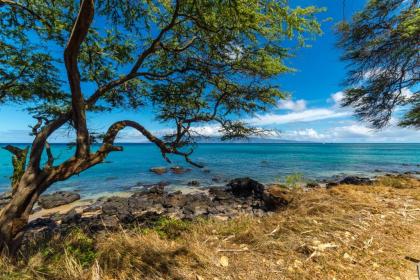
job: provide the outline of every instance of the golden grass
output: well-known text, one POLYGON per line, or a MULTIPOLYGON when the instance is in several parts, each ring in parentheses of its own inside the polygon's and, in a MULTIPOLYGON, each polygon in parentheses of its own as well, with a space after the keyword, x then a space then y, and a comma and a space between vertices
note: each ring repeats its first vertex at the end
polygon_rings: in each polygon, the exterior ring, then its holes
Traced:
POLYGON ((231 221, 199 220, 187 225, 178 221, 166 220, 151 230, 136 229, 104 234, 94 240, 77 231, 62 241, 52 241, 48 250, 40 249, 24 263, 12 265, 4 259, 0 259, 0 279, 193 279, 197 280, 250 279, 416 279, 415 264, 404 259, 407 255, 420 260, 420 181, 411 178, 395 177, 383 177, 373 186, 341 186, 331 189, 293 190, 293 203, 283 210, 265 218, 239 217, 231 221))

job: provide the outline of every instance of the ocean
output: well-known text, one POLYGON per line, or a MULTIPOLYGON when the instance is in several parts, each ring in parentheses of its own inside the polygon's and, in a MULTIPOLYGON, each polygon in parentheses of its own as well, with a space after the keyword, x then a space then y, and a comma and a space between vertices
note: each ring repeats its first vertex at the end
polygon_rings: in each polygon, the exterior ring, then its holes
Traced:
MULTIPOLYGON (((183 188, 192 180, 198 180, 202 187, 225 184, 225 181, 238 177, 248 176, 264 183, 269 183, 284 180, 285 176, 292 174, 299 173, 307 179, 325 179, 333 176, 352 175, 370 176, 388 172, 420 171, 420 144, 356 144, 283 143, 279 144, 198 144, 194 153, 191 158, 195 161, 205 165, 204 170, 189 166, 181 157, 171 156, 172 164, 166 163, 162 158, 158 149, 153 144, 123 144, 124 151, 111 153, 107 161, 63 182, 56 183, 47 191, 68 190, 79 190, 84 197, 91 197, 106 193, 127 191, 142 185, 157 183, 161 181, 169 182, 172 189, 183 188), (152 167, 162 166, 169 167, 175 165, 191 168, 191 171, 180 175, 170 173, 158 175, 148 171, 152 167), (214 182, 213 178, 218 178, 218 182, 214 182)), ((9 178, 12 171, 11 154, 0 148, 0 192, 6 191, 9 187, 9 178)), ((53 144, 52 149, 57 163, 68 158, 74 151, 63 144, 53 144)))

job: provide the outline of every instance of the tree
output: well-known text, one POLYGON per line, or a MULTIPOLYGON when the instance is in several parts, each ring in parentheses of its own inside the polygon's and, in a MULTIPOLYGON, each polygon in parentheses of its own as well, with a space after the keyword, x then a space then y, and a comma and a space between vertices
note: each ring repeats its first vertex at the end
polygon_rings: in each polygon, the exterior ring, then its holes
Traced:
POLYGON ((419 49, 420 27, 420 9, 418 0, 370 0, 362 11, 355 15, 350 23, 342 23, 339 27, 340 39, 338 45, 344 49, 343 60, 349 62, 349 69, 345 85, 348 87, 342 105, 354 107, 356 115, 363 120, 368 120, 375 128, 381 128, 388 124, 394 111, 397 106, 406 106, 408 110, 400 122, 400 126, 411 126, 420 129, 420 98, 417 84, 419 80, 419 49))
POLYGON ((17 102, 25 105, 37 121, 32 130, 34 138, 28 152, 15 147, 5 147, 14 154, 15 171, 12 178, 12 199, 0 212, 0 250, 14 253, 19 246, 23 229, 34 204, 42 193, 55 182, 64 180, 104 161, 109 153, 123 149, 113 143, 120 131, 127 127, 135 128, 159 148, 164 158, 169 162, 168 153, 182 156, 191 164, 200 166, 189 159, 192 152, 189 144, 194 140, 194 126, 204 122, 218 123, 225 138, 242 137, 260 131, 239 121, 233 116, 264 111, 285 94, 272 82, 272 78, 292 70, 285 65, 284 60, 290 57, 293 50, 284 46, 284 41, 298 39, 298 46, 304 46, 306 37, 321 32, 315 16, 319 9, 312 7, 291 9, 285 0, 272 1, 252 0, 97 0, 67 1, 0 0, 0 102, 17 102), (124 120, 116 122, 101 136, 88 129, 87 114, 95 114, 121 107, 139 111, 143 106, 154 106, 158 120, 174 124, 174 132, 160 139, 136 121, 124 120), (56 166, 48 139, 55 131, 67 127, 75 132, 75 155, 56 166), (97 141, 101 143, 97 150, 92 149, 92 143, 97 141))

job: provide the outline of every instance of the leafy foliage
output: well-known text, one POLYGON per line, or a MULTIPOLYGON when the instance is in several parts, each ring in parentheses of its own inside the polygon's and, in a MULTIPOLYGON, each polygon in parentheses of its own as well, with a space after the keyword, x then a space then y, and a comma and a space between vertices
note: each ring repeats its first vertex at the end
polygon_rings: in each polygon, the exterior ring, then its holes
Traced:
MULTIPOLYGON (((243 136, 255 130, 246 129, 244 124, 228 121, 233 114, 250 113, 265 109, 285 95, 269 80, 278 75, 292 70, 285 65, 284 60, 292 55, 291 49, 284 47, 284 40, 296 39, 302 47, 308 34, 320 33, 320 27, 314 15, 321 10, 313 7, 291 9, 285 1, 219 1, 199 0, 119 1, 95 1, 95 20, 82 44, 78 57, 82 89, 90 89, 94 84, 99 88, 93 93, 84 90, 83 94, 88 103, 87 110, 95 112, 123 107, 136 109, 146 105, 153 105, 157 113, 157 119, 177 125, 184 133, 181 139, 190 137, 188 131, 192 124, 207 121, 218 121, 228 137, 243 136), (125 79, 98 97, 98 91, 119 79, 125 79)), ((31 1, 11 2, 3 0, 0 4, 0 42, 0 101, 39 101, 36 107, 31 106, 31 114, 51 117, 63 114, 69 108, 71 95, 64 80, 62 50, 66 45, 79 9, 78 1, 54 1, 53 5, 47 1, 31 1)), ((178 139, 178 144, 188 142, 178 139)))
POLYGON ((303 174, 298 172, 296 172, 285 176, 285 185, 289 188, 293 188, 293 189, 298 187, 305 182, 305 179, 303 174))
POLYGON ((65 254, 69 254, 73 257, 79 262, 81 266, 85 268, 90 266, 93 262, 97 256, 97 254, 95 251, 95 243, 93 239, 85 234, 82 230, 76 229, 78 230, 73 231, 65 242, 64 247, 65 254))
POLYGON ((158 234, 161 238, 174 239, 178 238, 181 234, 188 231, 191 225, 191 222, 176 219, 166 218, 160 218, 154 225, 152 229, 158 234))
POLYGON ((419 67, 419 46, 418 42, 420 34, 420 8, 417 0, 370 0, 362 12, 356 13, 351 23, 343 23, 339 26, 340 40, 338 45, 344 49, 343 61, 349 61, 349 70, 346 82, 348 88, 343 102, 343 106, 353 106, 358 117, 369 122, 375 127, 380 128, 389 123, 392 113, 397 106, 405 106, 409 108, 400 125, 420 128, 420 99, 418 95, 419 67))
MULTIPOLYGON (((249 127, 234 117, 266 110, 285 95, 272 80, 278 76, 292 70, 284 63, 293 53, 291 48, 286 47, 286 41, 298 42, 297 46, 304 46, 306 38, 320 32, 320 27, 316 19, 317 7, 291 8, 286 0, 113 0, 82 0, 78 1, 58 0, 0 0, 0 102, 21 102, 38 122, 31 130, 34 137, 27 162, 23 170, 16 170, 20 178, 13 187, 16 191, 7 205, 0 210, 0 252, 9 247, 11 254, 16 253, 20 240, 19 236, 39 195, 56 182, 65 180, 103 162, 111 152, 122 151, 124 147, 113 145, 120 131, 128 127, 136 130, 159 148, 164 158, 169 162, 168 154, 182 155, 189 164, 202 167, 190 160, 193 144, 187 152, 180 149, 194 141, 194 127, 207 122, 218 123, 224 139, 240 137, 259 132, 259 129, 249 127), (88 125, 88 114, 119 109, 140 110, 146 106, 154 108, 157 120, 173 125, 175 129, 162 138, 157 137, 141 124, 131 120, 120 120, 112 124, 104 134, 93 133, 88 125), (75 135, 75 154, 57 165, 48 140, 58 129, 70 127, 69 135, 75 135), (98 149, 91 149, 92 142, 103 141, 98 149), (47 162, 42 160, 43 153, 47 155, 47 162)), ((92 256, 76 249, 72 252, 80 257, 80 261, 88 263, 92 256)))

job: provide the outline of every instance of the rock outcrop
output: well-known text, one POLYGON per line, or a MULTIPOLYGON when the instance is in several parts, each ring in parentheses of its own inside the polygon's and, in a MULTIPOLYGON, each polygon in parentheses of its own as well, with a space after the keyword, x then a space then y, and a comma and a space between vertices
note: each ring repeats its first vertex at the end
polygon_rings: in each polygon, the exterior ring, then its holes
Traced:
POLYGON ((369 178, 364 177, 352 176, 348 176, 336 181, 328 182, 326 183, 326 187, 327 189, 330 188, 345 184, 346 185, 369 185, 373 184, 374 181, 369 178))
POLYGON ((352 176, 348 176, 344 178, 338 183, 342 184, 357 185, 370 185, 374 182, 370 179, 365 177, 352 176))
MULTIPOLYGON (((287 190, 276 188, 265 188, 263 184, 249 178, 240 178, 232 180, 226 187, 214 187, 204 191, 185 194, 179 191, 173 192, 167 192, 163 185, 158 185, 136 192, 129 197, 111 197, 100 199, 86 207, 74 209, 63 215, 53 215, 49 218, 38 219, 28 224, 31 234, 43 232, 38 236, 51 236, 45 232, 49 229, 58 233, 62 234, 74 226, 81 227, 91 232, 97 232, 105 229, 112 230, 132 224, 147 226, 163 216, 189 220, 199 216, 206 217, 212 217, 220 219, 228 219, 241 214, 255 215, 260 216, 284 206, 291 202, 291 198, 287 190), (47 222, 42 220, 53 220, 47 222)), ((75 194, 62 192, 42 197, 42 207, 49 207, 70 201, 76 198, 75 194)))
POLYGON ((168 169, 167 171, 167 168, 163 167, 154 167, 150 168, 150 171, 156 174, 161 175, 167 173, 168 169))
POLYGON ((234 195, 239 196, 249 196, 253 195, 256 197, 261 198, 264 191, 264 185, 248 177, 244 177, 246 178, 238 178, 233 180, 229 182, 227 186, 230 187, 230 190, 234 195))
POLYGON ((49 209, 68 204, 80 199, 80 194, 76 192, 63 191, 59 191, 51 194, 48 194, 40 196, 38 203, 41 208, 45 209, 49 209))

